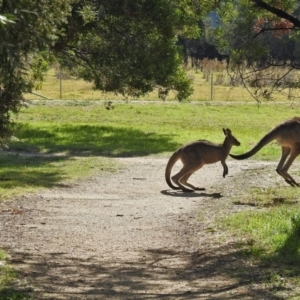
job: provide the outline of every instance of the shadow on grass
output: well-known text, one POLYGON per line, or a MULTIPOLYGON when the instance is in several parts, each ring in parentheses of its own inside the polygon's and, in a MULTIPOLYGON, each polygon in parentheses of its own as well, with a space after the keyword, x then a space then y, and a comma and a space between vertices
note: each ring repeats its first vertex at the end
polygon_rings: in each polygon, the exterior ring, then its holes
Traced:
POLYGON ((65 179, 65 173, 59 168, 55 164, 60 162, 64 160, 64 157, 51 156, 33 156, 25 157, 18 155, 4 155, 0 157, 0 188, 5 189, 24 188, 32 186, 37 187, 45 187, 50 188, 59 185, 57 184, 65 179))
MULTIPOLYGON (((273 276, 277 276, 279 280, 285 280, 288 278, 294 278, 299 284, 300 278, 300 215, 296 214, 292 219, 292 227, 291 231, 285 240, 282 246, 277 250, 275 254, 268 256, 263 260, 266 265, 272 268, 273 272, 273 276)), ((300 289, 298 295, 300 297, 300 289)))
POLYGON ((22 142, 15 143, 11 144, 14 149, 21 150, 56 152, 66 152, 71 155, 73 154, 80 155, 98 155, 112 157, 141 156, 152 154, 156 154, 167 151, 174 151, 179 145, 176 143, 172 142, 172 136, 159 134, 152 132, 144 132, 138 129, 96 125, 71 124, 56 126, 49 126, 42 129, 27 124, 22 126, 17 136, 22 142))
POLYGON ((21 141, 12 143, 10 149, 23 155, 6 155, 0 156, 0 188, 9 189, 16 187, 44 187, 51 188, 66 178, 62 168, 56 166, 61 162, 71 159, 74 156, 79 156, 86 157, 91 156, 114 157, 119 157, 142 156, 159 153, 176 149, 179 145, 171 141, 172 137, 168 135, 162 135, 154 133, 146 133, 140 130, 131 128, 89 125, 76 124, 72 125, 50 126, 42 128, 38 128, 27 124, 22 127, 19 132, 18 137, 21 141), (47 153, 59 153, 63 152, 64 156, 45 155, 41 155, 40 152, 47 153))
POLYGON ((9 288, 0 289, 0 299, 3 300, 28 300, 32 299, 31 297, 31 293, 32 291, 33 290, 24 288, 25 289, 17 290, 16 288, 12 287, 11 288, 7 287, 9 288))
MULTIPOLYGON (((252 264, 246 259, 241 258, 241 254, 237 251, 234 244, 228 244, 225 246, 213 248, 209 251, 202 252, 188 252, 169 249, 152 249, 141 252, 129 253, 116 259, 115 255, 105 254, 84 259, 78 259, 63 253, 45 253, 37 255, 17 252, 13 253, 13 264, 20 270, 19 279, 25 279, 34 291, 34 299, 133 299, 225 299, 270 299, 277 300, 286 298, 276 295, 275 291, 264 284, 267 274, 262 267, 252 264), (39 286, 39 289, 35 289, 35 285, 39 286)), ((286 293, 293 293, 292 288, 286 288, 286 293)), ((0 299, 2 295, 0 290, 0 299)))

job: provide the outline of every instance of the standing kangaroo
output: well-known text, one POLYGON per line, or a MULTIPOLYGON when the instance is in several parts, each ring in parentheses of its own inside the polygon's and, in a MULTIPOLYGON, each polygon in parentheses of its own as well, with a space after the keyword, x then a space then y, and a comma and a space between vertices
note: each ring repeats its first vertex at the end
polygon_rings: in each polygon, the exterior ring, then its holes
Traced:
POLYGON ((225 139, 222 145, 215 144, 205 140, 201 140, 189 143, 183 146, 174 152, 170 158, 166 167, 165 174, 165 178, 168 185, 173 189, 180 189, 185 192, 193 192, 193 190, 205 190, 205 188, 200 188, 196 187, 189 183, 187 181, 192 174, 206 164, 211 164, 220 161, 223 167, 223 178, 228 174, 228 168, 225 161, 233 145, 238 146, 241 144, 231 133, 231 129, 222 129, 225 135, 225 139), (173 182, 179 186, 174 186, 172 182, 170 177, 172 168, 179 159, 181 159, 183 166, 181 170, 176 174, 172 178, 173 182), (193 189, 188 189, 186 186, 187 186, 193 189))
POLYGON ((229 154, 232 158, 240 160, 249 158, 258 152, 262 148, 269 143, 275 139, 281 147, 282 151, 281 158, 277 166, 276 170, 278 174, 284 178, 286 182, 292 186, 300 186, 293 178, 288 172, 291 165, 295 159, 300 153, 300 117, 294 117, 278 125, 270 131, 249 151, 243 154, 239 155, 235 155, 229 154))

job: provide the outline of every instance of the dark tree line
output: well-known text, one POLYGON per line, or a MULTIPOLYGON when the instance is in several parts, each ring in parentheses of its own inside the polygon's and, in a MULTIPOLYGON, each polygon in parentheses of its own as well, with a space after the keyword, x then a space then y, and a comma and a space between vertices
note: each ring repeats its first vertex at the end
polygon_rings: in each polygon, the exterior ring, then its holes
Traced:
POLYGON ((220 53, 216 45, 212 44, 211 44, 204 39, 206 38, 192 39, 193 40, 183 38, 179 38, 177 43, 181 46, 182 46, 184 57, 184 61, 185 65, 190 63, 192 67, 196 67, 200 65, 203 59, 223 61, 228 61, 229 57, 228 55, 220 53))

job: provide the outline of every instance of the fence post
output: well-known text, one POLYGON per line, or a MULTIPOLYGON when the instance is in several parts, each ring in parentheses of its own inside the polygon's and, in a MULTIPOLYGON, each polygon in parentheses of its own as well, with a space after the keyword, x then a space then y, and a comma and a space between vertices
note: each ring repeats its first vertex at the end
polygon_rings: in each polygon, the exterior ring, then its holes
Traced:
POLYGON ((60 70, 59 74, 60 84, 60 99, 62 99, 62 76, 61 67, 60 70))
POLYGON ((211 95, 210 100, 213 100, 213 72, 211 75, 211 95))

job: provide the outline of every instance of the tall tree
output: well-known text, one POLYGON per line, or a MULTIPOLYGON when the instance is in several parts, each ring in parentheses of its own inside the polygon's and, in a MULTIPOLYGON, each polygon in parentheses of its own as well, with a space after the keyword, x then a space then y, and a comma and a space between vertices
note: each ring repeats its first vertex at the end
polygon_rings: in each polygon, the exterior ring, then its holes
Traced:
POLYGON ((18 112, 24 102, 23 93, 31 90, 33 82, 28 76, 27 70, 30 66, 31 61, 38 51, 45 50, 55 39, 56 29, 61 23, 66 22, 66 17, 70 8, 69 4, 70 0, 62 1, 58 0, 46 1, 22 0, 2 0, 0 3, 0 12, 2 23, 0 27, 0 141, 8 137, 12 134, 12 127, 11 114, 18 112), (15 21, 11 24, 9 20, 15 21))
POLYGON ((107 91, 138 96, 159 88, 161 97, 165 97, 171 89, 176 91, 178 100, 186 99, 192 92, 191 83, 181 69, 181 50, 177 45, 177 36, 182 35, 194 37, 199 34, 198 19, 213 7, 211 1, 205 0, 59 0, 44 1, 23 0, 0 0, 0 16, 13 16, 16 22, 8 26, 0 27, 0 138, 9 137, 12 132, 11 114, 18 112, 23 103, 23 93, 32 90, 33 80, 40 75, 40 63, 34 63, 34 58, 42 53, 54 54, 64 65, 74 67, 80 66, 79 72, 82 77, 95 83, 95 88, 107 91), (29 76, 28 68, 33 72, 33 76, 29 76))
POLYGON ((154 0, 149 1, 141 0, 129 0, 121 1, 117 0, 87 1, 82 0, 76 2, 73 6, 71 14, 60 38, 53 48, 67 65, 82 65, 80 74, 87 80, 94 81, 96 88, 106 91, 113 91, 124 95, 139 96, 149 92, 158 87, 162 97, 167 95, 170 90, 176 91, 178 100, 186 99, 192 92, 191 85, 181 68, 182 59, 179 48, 176 43, 178 35, 198 36, 199 32, 197 22, 207 7, 202 5, 200 1, 176 1, 154 0))

